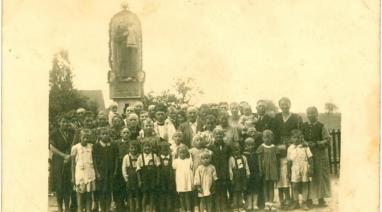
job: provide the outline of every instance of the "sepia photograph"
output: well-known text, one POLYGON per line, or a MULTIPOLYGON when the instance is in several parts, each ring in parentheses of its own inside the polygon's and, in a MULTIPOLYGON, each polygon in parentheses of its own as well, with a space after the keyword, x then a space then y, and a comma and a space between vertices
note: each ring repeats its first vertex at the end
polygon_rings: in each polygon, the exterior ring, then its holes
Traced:
POLYGON ((357 1, 347 6, 345 1, 334 3, 327 1, 274 1, 252 0, 229 1, 175 0, 50 1, 44 0, 38 5, 25 1, 6 2, 4 8, 4 67, 32 72, 31 76, 5 72, 4 98, 15 92, 3 110, 5 121, 13 118, 5 132, 4 154, 3 175, 4 211, 94 212, 206 212, 303 211, 326 212, 349 211, 378 211, 379 171, 379 20, 380 14, 379 1, 357 1), (23 147, 17 141, 22 124, 17 125, 23 106, 33 111, 26 122, 30 136, 23 147), (12 165, 17 156, 10 153, 27 154, 31 164, 28 169, 12 165), (21 183, 23 178, 9 176, 5 173, 19 173, 29 172, 32 183, 21 183), (13 107, 7 106, 17 99, 18 93, 31 94, 13 107), (6 87, 17 82, 22 86, 17 90, 6 87), (35 187, 29 192, 26 185, 35 187), (20 191, 12 191, 14 184, 20 191), (31 44, 23 46, 30 38, 31 44))

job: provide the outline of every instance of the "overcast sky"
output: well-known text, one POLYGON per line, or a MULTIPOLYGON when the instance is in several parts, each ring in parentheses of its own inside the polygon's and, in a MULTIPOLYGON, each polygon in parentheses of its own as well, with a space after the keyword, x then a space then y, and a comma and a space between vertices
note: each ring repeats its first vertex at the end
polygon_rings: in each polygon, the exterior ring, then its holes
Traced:
MULTIPOLYGON (((146 73, 145 91, 161 91, 170 87, 174 78, 181 76, 195 78, 205 94, 196 100, 196 103, 218 101, 237 101, 246 100, 253 104, 262 97, 276 101, 283 96, 291 97, 293 111, 302 112, 309 106, 316 105, 322 110, 325 102, 332 101, 341 108, 348 100, 342 97, 351 95, 343 83, 344 76, 356 74, 348 70, 361 70, 365 67, 350 67, 349 61, 363 54, 351 40, 347 38, 360 28, 352 25, 352 19, 355 14, 348 8, 349 12, 343 12, 340 7, 329 8, 330 1, 301 1, 297 4, 290 0, 273 2, 258 0, 219 1, 217 5, 216 1, 158 0, 131 0, 129 4, 132 11, 141 19, 143 35, 143 68, 146 73)), ((111 17, 120 10, 120 0, 81 0, 47 1, 37 3, 21 1, 9 6, 11 11, 23 14, 23 18, 9 15, 5 23, 11 22, 13 28, 9 31, 15 44, 12 49, 14 55, 27 61, 40 73, 47 76, 53 54, 62 48, 67 49, 74 69, 74 82, 77 89, 102 89, 107 106, 109 102, 107 78, 108 64, 108 24, 111 17), (33 40, 28 49, 16 45, 18 42, 26 44, 26 39, 33 40), (33 26, 24 30, 25 16, 33 26)), ((361 81, 369 79, 360 77, 361 81)))

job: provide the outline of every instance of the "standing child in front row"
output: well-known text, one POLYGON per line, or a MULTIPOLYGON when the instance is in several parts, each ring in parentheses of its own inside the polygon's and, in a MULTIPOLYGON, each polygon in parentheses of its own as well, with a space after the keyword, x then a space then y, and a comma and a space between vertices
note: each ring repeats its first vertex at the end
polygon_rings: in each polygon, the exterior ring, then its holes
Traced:
POLYGON ((277 185, 279 198, 280 206, 281 209, 287 209, 290 205, 290 180, 288 177, 288 168, 287 151, 288 146, 289 148, 289 143, 290 142, 282 144, 276 145, 278 160, 278 178, 277 185))
POLYGON ((111 137, 109 128, 103 128, 99 130, 100 136, 100 141, 95 144, 93 151, 97 173, 97 194, 98 200, 100 204, 101 210, 106 212, 110 211, 113 182, 114 176, 116 176, 116 168, 118 152, 117 146, 111 142, 111 137))
POLYGON ((257 156, 255 150, 255 142, 254 138, 250 137, 248 137, 248 138, 244 140, 244 150, 243 154, 246 158, 249 166, 250 174, 249 178, 247 182, 246 197, 246 207, 247 211, 254 210, 258 210, 257 202, 259 186, 259 182, 258 163, 257 156))
POLYGON ((246 157, 240 153, 240 147, 237 143, 232 146, 232 155, 229 160, 229 173, 232 187, 233 197, 233 203, 234 211, 237 211, 242 209, 243 196, 243 192, 246 190, 247 182, 248 177, 249 179, 250 173, 246 157))
POLYGON ((174 170, 175 170, 176 182, 176 190, 178 193, 182 210, 187 212, 191 212, 191 198, 193 187, 193 172, 192 170, 193 164, 192 160, 189 155, 189 151, 187 146, 185 145, 181 145, 178 150, 178 153, 179 157, 175 159, 174 160, 172 165, 174 170))
POLYGON ((137 168, 139 175, 139 183, 141 184, 141 188, 143 196, 142 201, 142 211, 150 211, 150 212, 154 210, 154 196, 156 188, 156 178, 158 174, 158 167, 160 163, 159 159, 156 154, 153 153, 152 146, 150 142, 144 142, 143 145, 143 153, 138 157, 137 162, 137 168), (146 210, 146 205, 148 205, 148 210, 146 210))
POLYGON ((172 201, 174 200, 175 192, 175 180, 174 171, 172 168, 172 163, 173 159, 170 153, 170 148, 169 143, 164 141, 160 143, 159 148, 160 156, 159 154, 160 164, 158 168, 158 175, 157 179, 158 191, 160 195, 159 204, 160 211, 163 212, 171 211, 174 205, 172 201))
POLYGON ((170 146, 172 158, 174 159, 178 157, 178 150, 181 145, 182 145, 182 141, 183 135, 181 131, 177 131, 173 134, 172 139, 172 141, 170 141, 171 146, 170 146))
POLYGON ((92 155, 93 147, 90 142, 93 136, 91 130, 87 129, 85 130, 81 130, 80 135, 80 143, 73 146, 71 150, 72 164, 72 182, 74 183, 76 192, 77 200, 78 211, 82 211, 86 208, 86 212, 90 212, 92 203, 92 192, 95 191, 95 182, 96 178, 95 174, 95 170, 93 162, 93 153, 92 155))
POLYGON ((214 142, 209 148, 212 152, 212 165, 214 165, 217 173, 217 179, 215 183, 215 192, 214 196, 215 202, 214 206, 214 211, 218 212, 222 212, 227 210, 227 202, 228 198, 227 197, 229 182, 229 171, 228 164, 229 158, 231 154, 231 150, 230 146, 226 145, 224 141, 224 130, 220 127, 216 127, 214 130, 214 142))
POLYGON ((288 174, 291 178, 293 192, 293 196, 294 200, 292 204, 289 209, 293 210, 299 208, 299 202, 298 196, 301 192, 303 198, 302 207, 305 211, 309 209, 307 205, 308 191, 310 179, 312 175, 312 171, 313 169, 312 164, 313 160, 311 151, 307 145, 303 144, 303 136, 300 130, 292 130, 291 137, 293 144, 289 146, 287 154, 288 164, 288 174))
POLYGON ((137 160, 139 155, 139 151, 140 144, 136 141, 130 141, 129 146, 129 152, 128 154, 124 156, 122 164, 122 173, 126 183, 127 195, 129 206, 129 211, 134 212, 138 212, 140 211, 140 207, 141 197, 138 180, 137 165, 137 160))
POLYGON ((197 189, 198 193, 198 197, 200 198, 200 211, 205 212, 203 211, 207 210, 207 212, 212 212, 212 196, 214 192, 215 188, 215 181, 217 180, 217 176, 215 167, 211 164, 211 156, 210 152, 206 151, 204 151, 201 156, 202 164, 197 167, 194 177, 194 184, 197 189))
POLYGON ((273 139, 273 135, 272 131, 268 130, 263 130, 263 139, 264 143, 258 147, 257 151, 259 164, 259 173, 263 181, 263 185, 265 204, 265 209, 272 210, 276 210, 273 202, 274 198, 274 183, 278 180, 277 165, 276 146, 272 143, 273 139))
MULTIPOLYGON (((190 149, 190 153, 192 158, 193 164, 193 174, 195 174, 197 167, 202 164, 201 156, 204 151, 212 152, 206 148, 207 142, 205 138, 200 134, 196 134, 193 138, 193 145, 194 147, 190 149)), ((193 201, 194 209, 195 211, 199 211, 199 199, 197 193, 198 192, 194 192, 193 197, 193 201)))

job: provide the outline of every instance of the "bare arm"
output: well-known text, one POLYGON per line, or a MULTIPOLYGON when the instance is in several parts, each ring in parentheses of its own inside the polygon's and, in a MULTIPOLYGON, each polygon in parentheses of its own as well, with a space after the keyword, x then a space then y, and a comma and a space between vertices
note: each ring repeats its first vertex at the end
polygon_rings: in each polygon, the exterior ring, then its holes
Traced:
POLYGON ((243 155, 244 164, 246 172, 247 179, 248 177, 249 179, 250 173, 249 166, 248 165, 247 158, 244 156, 243 155))
POLYGON ((49 146, 51 151, 55 154, 60 156, 65 159, 69 156, 69 155, 62 152, 55 147, 51 144, 49 146))
POLYGON ((233 179, 233 173, 232 168, 233 170, 233 163, 235 162, 232 162, 233 158, 231 156, 229 159, 229 175, 231 182, 233 179))
POLYGON ((72 160, 71 161, 71 176, 72 174, 71 178, 72 176, 71 181, 74 185, 75 183, 75 175, 76 159, 76 155, 77 153, 75 148, 72 148, 71 153, 72 160))
POLYGON ((126 182, 128 181, 128 175, 127 171, 128 165, 130 162, 129 163, 129 158, 128 154, 123 158, 122 167, 122 174, 126 182))

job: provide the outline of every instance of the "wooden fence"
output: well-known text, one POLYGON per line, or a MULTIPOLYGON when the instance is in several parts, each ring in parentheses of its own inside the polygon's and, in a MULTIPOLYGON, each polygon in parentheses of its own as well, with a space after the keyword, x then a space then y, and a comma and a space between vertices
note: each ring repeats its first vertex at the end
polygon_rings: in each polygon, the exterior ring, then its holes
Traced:
POLYGON ((335 174, 334 175, 339 177, 340 173, 340 166, 341 146, 341 130, 339 129, 334 129, 329 131, 330 134, 332 139, 330 145, 329 144, 328 154, 330 162, 330 170, 331 174, 335 174))

